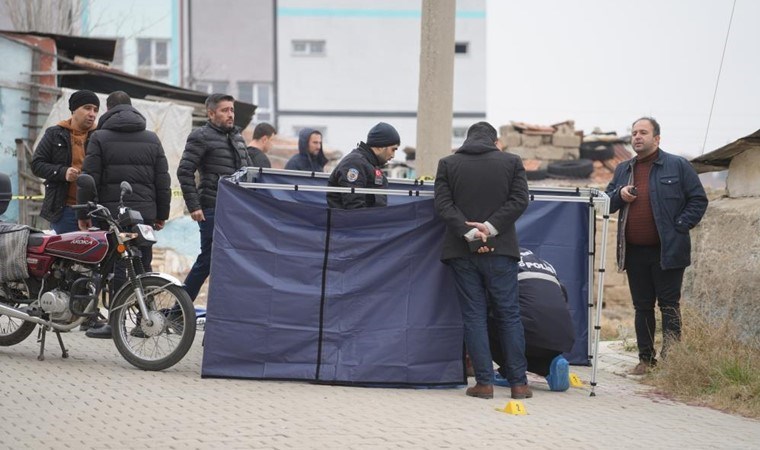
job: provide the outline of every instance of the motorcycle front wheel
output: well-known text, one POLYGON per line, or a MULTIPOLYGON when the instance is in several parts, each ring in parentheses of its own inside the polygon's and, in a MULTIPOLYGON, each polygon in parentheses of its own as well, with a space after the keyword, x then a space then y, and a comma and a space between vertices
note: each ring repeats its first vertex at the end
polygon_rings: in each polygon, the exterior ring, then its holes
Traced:
POLYGON ((140 313, 136 295, 132 286, 128 286, 119 293, 111 305, 110 316, 114 342, 119 352, 130 363, 141 370, 158 371, 171 367, 181 360, 191 347, 196 333, 196 321, 193 303, 184 289, 162 278, 149 276, 140 279, 144 294, 150 320, 145 320, 140 313))
MULTIPOLYGON (((15 345, 23 341, 32 333, 36 326, 35 323, 0 314, 0 346, 10 346, 15 345)), ((0 285, 0 302, 5 306, 15 308, 19 308, 23 305, 19 303, 12 297, 23 297, 23 299, 29 299, 28 289, 23 281, 16 283, 4 283, 0 285), (9 294, 12 298, 5 296, 9 294)))

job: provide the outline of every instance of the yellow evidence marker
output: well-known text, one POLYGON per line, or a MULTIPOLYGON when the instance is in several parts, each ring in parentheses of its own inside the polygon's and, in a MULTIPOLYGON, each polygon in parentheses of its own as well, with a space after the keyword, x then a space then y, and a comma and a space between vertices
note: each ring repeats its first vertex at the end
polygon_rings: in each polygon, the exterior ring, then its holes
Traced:
POLYGON ((510 400, 503 409, 499 408, 494 408, 498 411, 513 415, 526 415, 527 413, 525 409, 524 405, 522 401, 510 400))

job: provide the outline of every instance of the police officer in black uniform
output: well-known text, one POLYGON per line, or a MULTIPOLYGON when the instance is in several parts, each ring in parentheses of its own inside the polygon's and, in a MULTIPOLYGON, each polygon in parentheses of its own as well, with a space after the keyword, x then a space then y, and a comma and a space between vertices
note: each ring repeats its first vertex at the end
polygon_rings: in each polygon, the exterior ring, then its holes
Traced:
MULTIPOLYGON (((328 186, 362 188, 385 189, 388 185, 387 179, 381 168, 393 157, 400 144, 400 137, 396 129, 388 123, 380 122, 369 131, 366 142, 360 142, 357 148, 343 158, 331 174, 328 182, 328 186)), ((387 206, 387 195, 329 192, 327 196, 328 206, 332 208, 351 209, 387 206)))
MULTIPOLYGON (((523 324, 526 347, 527 371, 546 377, 550 390, 555 391, 566 391, 569 387, 569 366, 562 353, 571 351, 575 340, 575 333, 571 316, 567 304, 567 293, 559 280, 555 269, 551 264, 535 255, 532 251, 521 247, 520 252, 521 259, 518 266, 518 284, 521 320, 523 324)), ((506 372, 503 367, 505 363, 504 354, 501 347, 495 319, 489 312, 488 331, 491 351, 494 361, 500 366, 495 375, 494 384, 505 386, 509 385, 505 378, 506 372)))

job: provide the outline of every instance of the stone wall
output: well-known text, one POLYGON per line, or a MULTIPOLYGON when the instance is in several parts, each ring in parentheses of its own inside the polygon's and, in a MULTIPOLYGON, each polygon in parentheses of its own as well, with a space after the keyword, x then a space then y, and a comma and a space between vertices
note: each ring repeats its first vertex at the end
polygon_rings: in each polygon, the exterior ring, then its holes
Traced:
POLYGON ((698 307, 709 318, 717 323, 729 320, 733 322, 744 341, 760 348, 760 197, 735 199, 723 198, 712 201, 700 225, 692 230, 692 266, 687 269, 684 280, 684 300, 698 307))
POLYGON ((757 176, 760 171, 760 151, 745 151, 732 158, 729 168, 727 179, 727 188, 729 197, 735 198, 742 197, 760 196, 760 177, 757 176))
POLYGON ((545 127, 536 127, 536 129, 524 129, 515 123, 500 127, 500 139, 504 149, 519 156, 524 160, 566 160, 579 158, 579 149, 582 139, 582 132, 576 132, 573 120, 545 127))

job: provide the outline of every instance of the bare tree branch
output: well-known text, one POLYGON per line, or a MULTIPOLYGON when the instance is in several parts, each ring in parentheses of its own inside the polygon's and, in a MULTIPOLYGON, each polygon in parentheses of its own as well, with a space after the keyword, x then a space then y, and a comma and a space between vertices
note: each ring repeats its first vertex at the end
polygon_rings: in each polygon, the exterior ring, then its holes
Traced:
POLYGON ((84 3, 80 0, 59 0, 55 1, 37 0, 2 0, 15 31, 31 31, 69 35, 80 35, 81 19, 84 3))

